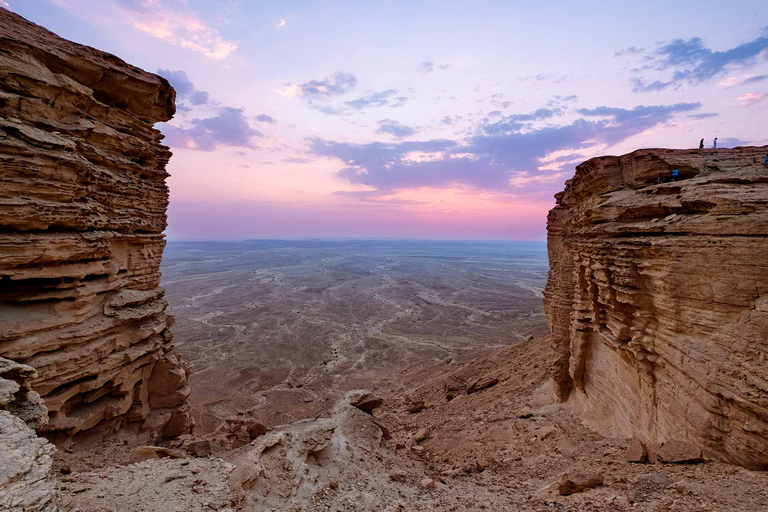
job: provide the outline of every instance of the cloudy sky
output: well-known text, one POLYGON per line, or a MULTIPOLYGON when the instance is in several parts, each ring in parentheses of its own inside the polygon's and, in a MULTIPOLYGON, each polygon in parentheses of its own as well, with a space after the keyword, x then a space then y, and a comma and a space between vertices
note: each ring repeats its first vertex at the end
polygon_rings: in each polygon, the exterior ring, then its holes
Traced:
POLYGON ((168 233, 170 240, 323 237, 393 237, 458 239, 545 239, 546 212, 576 164, 594 155, 622 153, 645 147, 694 147, 704 137, 708 148, 715 136, 723 146, 768 143, 768 4, 765 0, 602 2, 426 1, 111 0, 0 0, 0 4, 67 38, 113 53, 131 63, 164 76, 177 88, 178 115, 169 123, 159 125, 174 153, 170 166, 171 203, 168 233))

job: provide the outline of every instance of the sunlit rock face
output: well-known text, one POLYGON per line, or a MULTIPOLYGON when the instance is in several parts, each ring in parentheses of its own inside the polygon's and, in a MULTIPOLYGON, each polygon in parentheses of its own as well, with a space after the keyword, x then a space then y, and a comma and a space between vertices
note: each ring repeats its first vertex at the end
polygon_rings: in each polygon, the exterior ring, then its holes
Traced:
POLYGON ((168 198, 165 167, 171 155, 154 123, 173 117, 175 93, 166 80, 132 66, 107 53, 66 41, 6 10, 0 11, 0 356, 34 367, 38 375, 30 382, 49 410, 49 421, 42 431, 50 438, 68 437, 94 428, 118 428, 129 422, 171 437, 189 429, 187 373, 173 351, 163 290, 159 286, 168 198))
POLYGON ((756 468, 768 468, 768 167, 763 163, 768 146, 710 150, 641 150, 619 157, 610 156, 592 159, 580 165, 548 215, 550 273, 545 296, 554 353, 553 375, 556 397, 573 402, 587 423, 604 434, 655 442, 684 439, 699 445, 708 456, 756 468), (678 178, 672 183, 672 170, 678 169, 678 178))

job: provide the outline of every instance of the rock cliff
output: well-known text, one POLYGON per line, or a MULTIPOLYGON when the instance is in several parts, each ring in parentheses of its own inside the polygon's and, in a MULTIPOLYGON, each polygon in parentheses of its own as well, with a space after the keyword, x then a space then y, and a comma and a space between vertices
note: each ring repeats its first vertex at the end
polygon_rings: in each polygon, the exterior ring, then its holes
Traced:
POLYGON ((763 162, 768 146, 710 150, 640 150, 627 155, 594 158, 578 166, 548 217, 549 278, 544 295, 554 352, 553 376, 557 398, 572 401, 588 424, 604 434, 655 443, 679 439, 698 444, 707 456, 755 468, 768 468, 768 217, 768 168, 763 162), (670 183, 672 170, 679 169, 678 180, 670 183), (659 173, 663 173, 665 181, 658 184, 659 173))
POLYGON ((171 155, 154 123, 170 119, 175 111, 175 92, 165 79, 133 67, 112 55, 62 39, 0 7, 0 265, 0 356, 34 367, 38 374, 31 380, 32 388, 42 396, 50 418, 43 430, 50 439, 65 438, 96 427, 117 428, 128 422, 172 436, 189 429, 187 373, 172 349, 164 292, 159 284, 168 198, 165 167, 171 155))

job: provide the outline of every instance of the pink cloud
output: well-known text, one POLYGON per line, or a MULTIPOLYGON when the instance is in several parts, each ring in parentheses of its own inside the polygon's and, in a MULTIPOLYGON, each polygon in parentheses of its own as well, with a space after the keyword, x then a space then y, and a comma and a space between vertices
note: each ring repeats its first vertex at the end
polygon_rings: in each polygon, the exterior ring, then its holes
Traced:
POLYGON ((742 107, 750 107, 768 100, 768 96, 764 93, 748 93, 738 98, 742 107))
MULTIPOLYGON (((214 60, 224 59, 237 50, 238 44, 234 41, 225 40, 218 31, 203 21, 186 6, 186 2, 172 2, 168 0, 106 0, 100 7, 118 11, 125 23, 140 31, 174 45, 189 49, 214 60)), ((78 15, 87 16, 99 16, 87 0, 51 0, 57 5, 78 15)))

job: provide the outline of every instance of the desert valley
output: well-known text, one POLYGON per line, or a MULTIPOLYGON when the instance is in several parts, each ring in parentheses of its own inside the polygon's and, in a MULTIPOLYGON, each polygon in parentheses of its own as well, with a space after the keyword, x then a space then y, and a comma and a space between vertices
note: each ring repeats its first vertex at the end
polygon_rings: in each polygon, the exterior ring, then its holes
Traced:
POLYGON ((743 145, 731 148, 639 149, 620 156, 595 156, 572 168, 547 217, 547 241, 462 241, 338 238, 166 241, 170 147, 156 124, 173 119, 181 94, 162 76, 142 70, 106 52, 64 39, 2 7, 0 3, 0 510, 37 511, 559 511, 755 511, 768 509, 768 186, 768 145, 743 145))

